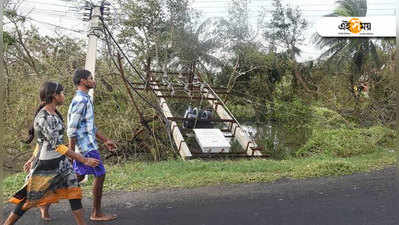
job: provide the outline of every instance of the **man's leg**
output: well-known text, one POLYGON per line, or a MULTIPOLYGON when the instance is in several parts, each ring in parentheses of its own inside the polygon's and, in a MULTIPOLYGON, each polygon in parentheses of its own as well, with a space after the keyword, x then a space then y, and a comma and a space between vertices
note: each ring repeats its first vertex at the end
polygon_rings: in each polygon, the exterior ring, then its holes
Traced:
POLYGON ((116 219, 118 217, 115 215, 108 215, 103 213, 101 209, 101 205, 103 190, 103 186, 105 178, 105 173, 104 175, 97 177, 95 177, 93 184, 93 208, 90 219, 92 220, 105 221, 116 219))
POLYGON ((102 214, 101 209, 102 194, 103 190, 103 186, 105 178, 105 173, 104 175, 99 177, 95 177, 93 185, 93 198, 94 196, 93 202, 93 206, 92 217, 96 217, 102 214))

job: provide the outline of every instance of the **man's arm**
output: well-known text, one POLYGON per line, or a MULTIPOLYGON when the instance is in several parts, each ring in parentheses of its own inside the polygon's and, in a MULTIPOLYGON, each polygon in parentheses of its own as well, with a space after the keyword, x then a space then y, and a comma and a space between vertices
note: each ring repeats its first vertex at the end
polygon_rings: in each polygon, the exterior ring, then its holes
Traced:
POLYGON ((110 139, 108 139, 105 137, 97 130, 96 133, 96 138, 102 141, 108 150, 112 152, 115 151, 116 147, 115 143, 110 139))
POLYGON ((71 158, 80 162, 87 166, 94 167, 98 166, 99 162, 100 162, 98 159, 85 157, 79 153, 76 153, 75 150, 76 139, 74 138, 70 138, 69 141, 69 147, 64 146, 66 145, 61 145, 57 147, 56 151, 71 158))
POLYGON ((98 139, 103 143, 105 143, 108 139, 102 135, 102 134, 97 131, 96 132, 96 138, 98 139))

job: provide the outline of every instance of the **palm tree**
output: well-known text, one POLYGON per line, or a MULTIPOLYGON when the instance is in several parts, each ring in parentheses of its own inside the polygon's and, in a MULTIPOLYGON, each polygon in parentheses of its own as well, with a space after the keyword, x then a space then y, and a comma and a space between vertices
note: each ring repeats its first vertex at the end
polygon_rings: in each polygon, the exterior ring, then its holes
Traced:
POLYGON ((216 49, 220 47, 220 43, 217 37, 212 37, 212 35, 203 35, 207 30, 212 21, 209 19, 201 23, 196 29, 191 26, 180 30, 175 32, 173 51, 171 58, 175 61, 171 65, 171 67, 175 67, 186 68, 189 72, 188 82, 192 84, 194 76, 199 70, 208 73, 209 66, 221 66, 221 61, 215 56, 213 54, 216 50, 216 49))
MULTIPOLYGON (((349 62, 351 72, 348 78, 350 83, 350 89, 355 101, 355 112, 359 111, 359 96, 357 93, 355 88, 359 79, 364 71, 364 66, 369 59, 373 59, 376 66, 380 66, 380 62, 376 45, 371 38, 328 38, 315 35, 316 44, 322 49, 327 47, 327 50, 323 52, 320 58, 328 58, 327 62, 336 61, 338 66, 346 62, 349 62)), ((360 17, 366 16, 367 10, 367 0, 341 0, 337 2, 339 5, 332 14, 326 16, 360 17)))

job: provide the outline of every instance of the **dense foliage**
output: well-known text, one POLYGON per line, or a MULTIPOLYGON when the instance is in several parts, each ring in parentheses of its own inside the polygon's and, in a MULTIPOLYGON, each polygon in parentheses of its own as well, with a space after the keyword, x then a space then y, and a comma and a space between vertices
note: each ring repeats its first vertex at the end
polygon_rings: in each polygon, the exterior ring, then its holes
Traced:
MULTIPOLYGON (((123 16, 117 24, 109 24, 116 38, 138 69, 144 74, 151 70, 175 72, 185 76, 187 82, 192 82, 199 72, 211 85, 228 88, 229 94, 223 97, 228 106, 241 122, 257 128, 256 140, 269 154, 278 159, 290 157, 304 157, 315 154, 326 154, 345 157, 393 148, 396 133, 391 130, 395 121, 395 104, 396 98, 393 56, 395 49, 393 39, 328 39, 315 36, 318 45, 327 49, 319 60, 301 63, 297 60, 301 53, 299 47, 308 23, 301 14, 300 8, 292 9, 281 4, 280 0, 274 0, 274 9, 271 21, 263 21, 256 30, 248 20, 248 0, 232 0, 227 18, 201 20, 201 15, 192 8, 189 1, 167 0, 121 0, 117 6, 123 16)), ((62 35, 44 36, 34 27, 26 26, 26 17, 18 15, 15 10, 8 9, 5 15, 13 26, 4 33, 7 98, 6 117, 7 134, 5 141, 9 162, 22 161, 31 153, 32 147, 20 142, 26 135, 33 118, 34 111, 38 104, 38 88, 44 80, 57 80, 65 86, 66 104, 61 110, 66 116, 67 106, 75 91, 70 76, 76 68, 84 66, 86 45, 84 39, 79 40, 62 35)), ((161 121, 155 118, 156 111, 140 99, 136 98, 144 115, 155 120, 148 123, 154 132, 136 136, 142 127, 137 113, 133 106, 111 56, 115 54, 115 46, 109 50, 104 44, 97 62, 96 75, 98 86, 95 92, 96 122, 99 128, 118 143, 120 154, 109 158, 115 162, 127 159, 163 159, 177 156, 161 121)), ((363 0, 343 0, 334 15, 362 16, 368 4, 363 0)), ((130 66, 124 63, 126 72, 130 79, 137 80, 137 76, 130 66)), ((154 97, 149 93, 145 93, 146 98, 154 102, 154 97)), ((173 81, 175 75, 161 78, 173 81)), ((182 108, 176 111, 184 111, 185 105, 174 104, 182 108)))

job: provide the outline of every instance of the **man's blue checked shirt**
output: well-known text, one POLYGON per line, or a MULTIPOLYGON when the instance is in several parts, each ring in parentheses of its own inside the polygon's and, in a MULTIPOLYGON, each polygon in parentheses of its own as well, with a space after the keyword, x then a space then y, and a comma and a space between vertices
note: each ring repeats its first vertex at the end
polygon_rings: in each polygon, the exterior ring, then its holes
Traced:
POLYGON ((77 90, 73 98, 68 111, 67 124, 67 136, 70 138, 76 138, 76 145, 80 151, 83 155, 88 152, 94 150, 98 150, 98 147, 96 139, 96 133, 97 129, 94 123, 94 107, 89 95, 83 91, 77 90))

